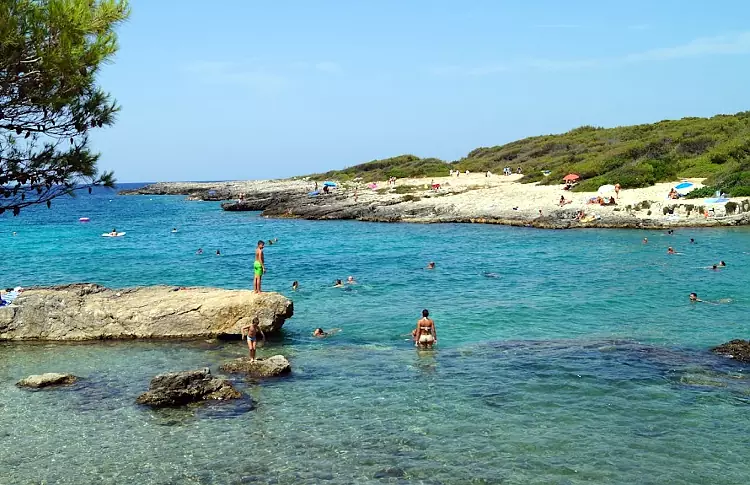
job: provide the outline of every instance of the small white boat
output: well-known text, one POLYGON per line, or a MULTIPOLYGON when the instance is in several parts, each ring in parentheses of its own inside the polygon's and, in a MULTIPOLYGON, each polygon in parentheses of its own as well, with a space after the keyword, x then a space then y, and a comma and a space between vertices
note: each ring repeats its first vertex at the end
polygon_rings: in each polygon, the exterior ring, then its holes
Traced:
POLYGON ((120 232, 116 233, 106 233, 102 234, 102 237, 121 237, 125 235, 127 233, 123 232, 120 232))

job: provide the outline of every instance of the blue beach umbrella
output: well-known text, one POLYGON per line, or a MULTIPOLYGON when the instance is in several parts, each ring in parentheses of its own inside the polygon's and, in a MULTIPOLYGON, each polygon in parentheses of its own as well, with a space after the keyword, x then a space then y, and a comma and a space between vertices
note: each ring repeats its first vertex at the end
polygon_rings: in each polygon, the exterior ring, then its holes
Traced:
POLYGON ((684 195, 692 191, 695 187, 693 183, 687 182, 683 182, 675 186, 675 189, 679 195, 684 195))
POLYGON ((325 181, 323 185, 325 186, 332 187, 336 187, 337 185, 336 183, 329 181, 325 181))

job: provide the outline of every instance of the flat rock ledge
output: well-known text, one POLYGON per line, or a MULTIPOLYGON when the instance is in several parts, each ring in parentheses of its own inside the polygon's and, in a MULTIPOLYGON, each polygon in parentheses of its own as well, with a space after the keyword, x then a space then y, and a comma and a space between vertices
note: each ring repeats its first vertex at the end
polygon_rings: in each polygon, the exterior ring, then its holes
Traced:
POLYGON ((236 359, 221 365, 220 369, 225 372, 232 373, 244 373, 251 377, 262 378, 277 377, 287 375, 291 372, 291 366, 288 360, 282 355, 275 355, 265 359, 260 359, 253 361, 246 357, 236 359))
POLYGON ((31 375, 19 381, 16 385, 19 387, 32 388, 36 389, 45 387, 67 385, 73 384, 77 379, 73 374, 53 373, 45 373, 40 375, 31 375))
POLYGON ((197 338, 211 338, 232 335, 240 336, 242 327, 249 324, 255 316, 259 318, 261 330, 269 335, 278 332, 284 323, 293 313, 293 303, 278 293, 256 294, 249 290, 229 290, 216 288, 157 286, 120 289, 109 289, 99 285, 84 283, 51 287, 37 287, 24 290, 12 305, 0 308, 0 341, 42 340, 69 341, 104 339, 197 338))
POLYGON ((712 351, 717 354, 726 356, 741 362, 750 362, 750 341, 736 339, 713 348, 712 351))
POLYGON ((214 400, 225 400, 236 399, 242 396, 226 379, 218 378, 211 376, 209 368, 157 375, 150 382, 149 390, 138 397, 135 403, 157 408, 182 406, 193 403, 214 400))

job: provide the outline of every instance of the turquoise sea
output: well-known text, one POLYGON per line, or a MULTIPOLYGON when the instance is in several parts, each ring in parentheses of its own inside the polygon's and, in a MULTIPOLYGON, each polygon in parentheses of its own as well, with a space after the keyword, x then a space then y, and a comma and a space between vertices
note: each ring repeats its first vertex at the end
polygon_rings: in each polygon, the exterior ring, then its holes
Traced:
POLYGON ((52 207, 27 210, 18 217, 0 215, 0 287, 91 281, 115 287, 158 284, 250 288, 253 250, 258 239, 278 238, 278 244, 267 246, 265 290, 282 292, 294 300, 295 312, 280 335, 261 350, 261 356, 283 353, 295 368, 291 378, 259 383, 235 381, 247 399, 193 409, 154 412, 133 403, 157 373, 209 366, 218 374, 219 363, 247 353, 241 342, 182 341, 0 344, 0 484, 346 484, 350 483, 499 484, 745 484, 750 482, 750 367, 711 355, 707 349, 731 339, 750 337, 750 229, 679 229, 672 237, 658 231, 581 230, 551 231, 483 225, 422 225, 264 219, 256 213, 223 213, 217 203, 185 201, 182 197, 119 196, 101 191, 55 202, 52 207), (26 375, 51 371, 72 372, 83 379, 70 388, 32 392, 14 387, 26 375), (435 320, 440 344, 434 351, 416 352, 407 337, 424 307, 435 320), (318 341, 309 334, 317 327, 342 329, 336 336, 318 341), (345 289, 331 288, 334 280, 354 275, 360 283, 345 289), (690 304, 687 295, 692 291, 719 304, 690 304), (99 237, 114 227, 128 234, 118 240, 99 237), (717 272, 706 268, 723 259, 729 266, 717 272), (436 261, 436 271, 423 270, 428 261, 436 261), (293 280, 300 282, 300 292, 289 291, 293 280), (667 256, 668 245, 684 254, 667 256))

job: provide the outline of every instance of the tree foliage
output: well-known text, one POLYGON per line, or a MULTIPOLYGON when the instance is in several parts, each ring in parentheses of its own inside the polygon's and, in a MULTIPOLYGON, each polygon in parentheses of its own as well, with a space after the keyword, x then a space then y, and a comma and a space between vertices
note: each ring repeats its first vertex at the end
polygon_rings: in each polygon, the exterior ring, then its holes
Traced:
POLYGON ((88 134, 91 130, 113 124, 119 107, 113 99, 96 84, 96 77, 102 65, 111 60, 118 48, 115 28, 127 19, 129 12, 128 0, 0 0, 0 213, 10 209, 16 216, 23 207, 43 203, 49 205, 54 198, 96 185, 113 186, 114 180, 112 172, 98 173, 96 165, 99 155, 90 151, 88 134))

